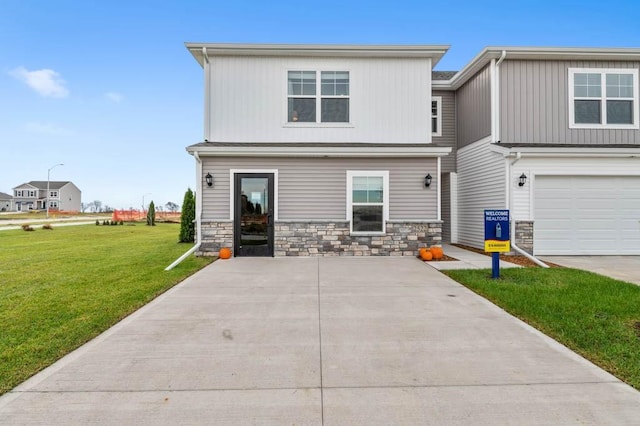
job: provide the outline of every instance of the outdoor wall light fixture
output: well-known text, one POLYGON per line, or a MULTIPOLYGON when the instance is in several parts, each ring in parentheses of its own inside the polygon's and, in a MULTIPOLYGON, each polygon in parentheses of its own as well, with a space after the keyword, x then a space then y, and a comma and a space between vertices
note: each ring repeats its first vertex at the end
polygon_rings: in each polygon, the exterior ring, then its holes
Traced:
POLYGON ((523 173, 522 173, 519 178, 519 182, 518 183, 519 187, 521 187, 525 185, 527 178, 527 176, 523 173))
POLYGON ((424 179, 424 183, 425 187, 430 187, 432 180, 432 176, 429 174, 427 174, 424 179))
POLYGON ((206 173, 208 174, 205 176, 206 183, 208 187, 212 187, 213 185, 213 177, 210 173, 206 173))

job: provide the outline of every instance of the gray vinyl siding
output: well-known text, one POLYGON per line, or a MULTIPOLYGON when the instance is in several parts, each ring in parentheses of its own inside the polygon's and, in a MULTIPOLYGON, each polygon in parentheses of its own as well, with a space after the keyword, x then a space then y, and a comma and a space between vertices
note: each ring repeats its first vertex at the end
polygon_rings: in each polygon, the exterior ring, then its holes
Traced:
POLYGON ((507 60, 500 65, 500 111, 501 143, 550 143, 585 144, 640 144, 640 130, 573 129, 569 129, 568 94, 568 68, 640 68, 640 62, 559 61, 507 60))
POLYGON ((203 220, 230 220, 230 169, 278 169, 278 220, 346 220, 346 170, 389 170, 389 200, 390 220, 437 220, 437 158, 406 158, 396 159, 372 158, 360 159, 338 158, 290 158, 270 157, 266 158, 248 157, 203 157, 203 176, 210 172, 214 179, 214 188, 203 187, 203 220), (424 188, 424 176, 430 172, 434 179, 430 188, 424 188))
POLYGON ((443 222, 442 229, 442 241, 447 243, 451 242, 451 204, 450 200, 451 196, 450 175, 449 173, 443 174, 442 175, 441 189, 442 193, 441 195, 442 209, 441 213, 443 222))
POLYGON ((442 158, 441 163, 441 169, 442 173, 452 172, 456 170, 456 109, 455 105, 456 99, 455 92, 449 91, 435 91, 432 96, 438 96, 442 98, 441 106, 442 110, 441 129, 441 137, 433 136, 432 142, 442 146, 452 147, 452 151, 449 155, 442 158))
POLYGON ((488 65, 464 84, 457 92, 456 99, 458 148, 466 146, 491 134, 491 85, 490 66, 488 65))
POLYGON ((472 145, 462 151, 458 151, 458 243, 480 248, 484 243, 484 209, 501 209, 506 208, 505 193, 505 169, 503 157, 489 150, 490 141, 484 141, 472 145))

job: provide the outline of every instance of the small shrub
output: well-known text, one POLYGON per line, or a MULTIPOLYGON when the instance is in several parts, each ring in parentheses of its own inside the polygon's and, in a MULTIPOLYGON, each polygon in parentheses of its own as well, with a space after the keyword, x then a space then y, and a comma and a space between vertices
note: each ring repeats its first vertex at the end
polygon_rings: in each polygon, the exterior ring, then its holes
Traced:
POLYGON ((26 231, 34 231, 34 227, 33 229, 30 225, 26 224, 23 224, 22 227, 23 230, 26 231))
POLYGON ((111 226, 117 226, 118 224, 118 222, 117 221, 113 221, 112 219, 111 224, 111 226))
POLYGON ((53 226, 50 224, 44 224, 42 227, 43 230, 53 230, 53 226))
POLYGON ((108 226, 109 225, 109 221, 108 220, 104 220, 103 223, 104 226, 108 226))
POLYGON ((119 223, 120 226, 123 226, 124 225, 124 221, 122 220, 120 220, 119 223))
POLYGON ((99 226, 100 224, 99 220, 96 220, 95 224, 97 225, 95 226, 99 226))

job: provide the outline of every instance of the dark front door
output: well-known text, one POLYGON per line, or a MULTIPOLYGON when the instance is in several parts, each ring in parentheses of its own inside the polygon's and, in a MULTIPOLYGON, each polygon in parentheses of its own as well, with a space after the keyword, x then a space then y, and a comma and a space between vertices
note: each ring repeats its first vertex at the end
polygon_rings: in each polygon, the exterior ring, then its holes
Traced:
POLYGON ((270 173, 237 173, 235 177, 235 195, 234 252, 236 256, 273 256, 274 192, 274 175, 270 173))

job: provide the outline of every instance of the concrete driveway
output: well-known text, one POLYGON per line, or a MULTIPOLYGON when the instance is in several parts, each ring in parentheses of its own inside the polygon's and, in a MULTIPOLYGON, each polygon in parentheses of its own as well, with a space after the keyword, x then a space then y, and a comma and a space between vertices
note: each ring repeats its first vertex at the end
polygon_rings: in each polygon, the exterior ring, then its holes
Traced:
POLYGON ((620 280, 640 285, 640 256, 544 256, 540 259, 566 267, 585 270, 620 280))
POLYGON ((250 258, 218 261, 188 279, 86 345, 0 398, 0 418, 3 424, 278 424, 312 425, 469 424, 637 424, 640 417, 640 393, 416 259, 415 258, 250 258))

